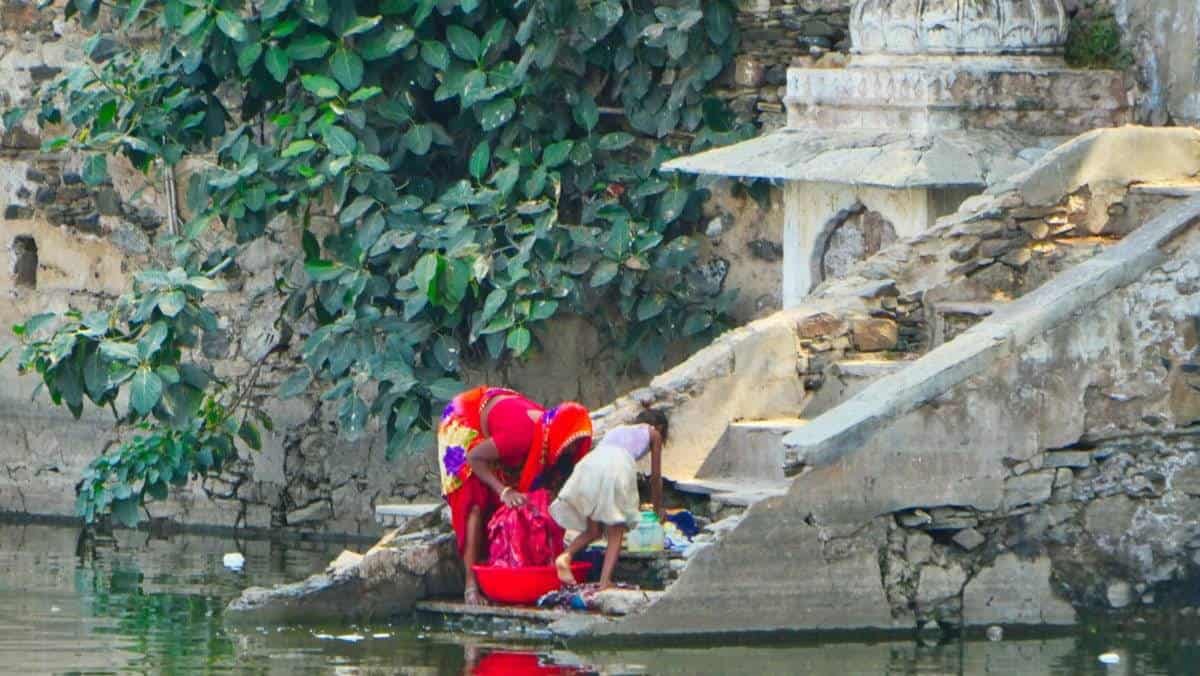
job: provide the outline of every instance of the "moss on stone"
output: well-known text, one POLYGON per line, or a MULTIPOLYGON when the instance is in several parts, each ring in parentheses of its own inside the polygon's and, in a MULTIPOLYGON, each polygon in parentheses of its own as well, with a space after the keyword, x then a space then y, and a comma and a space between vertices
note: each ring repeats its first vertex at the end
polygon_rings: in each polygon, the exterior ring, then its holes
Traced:
POLYGON ((1076 68, 1095 69, 1124 69, 1133 64, 1133 54, 1121 44, 1121 29, 1113 15, 1100 15, 1089 17, 1076 16, 1071 21, 1065 49, 1066 59, 1069 65, 1076 68))

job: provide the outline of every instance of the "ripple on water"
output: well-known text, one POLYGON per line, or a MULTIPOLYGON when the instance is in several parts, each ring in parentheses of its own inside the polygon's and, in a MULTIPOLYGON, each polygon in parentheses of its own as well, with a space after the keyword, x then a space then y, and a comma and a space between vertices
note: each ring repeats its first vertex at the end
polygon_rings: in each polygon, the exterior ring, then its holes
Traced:
POLYGON ((0 673, 92 672, 385 673, 428 674, 497 673, 570 674, 826 674, 1191 674, 1200 662, 1200 630, 1175 618, 1154 630, 1132 631, 1121 625, 1090 624, 1069 635, 1009 639, 1017 632, 1005 632, 1005 641, 951 641, 930 645, 908 640, 821 642, 793 637, 744 644, 720 641, 655 643, 571 652, 542 642, 505 645, 486 632, 470 633, 408 622, 348 627, 260 627, 233 633, 220 622, 224 606, 245 586, 295 581, 321 569, 341 549, 340 545, 246 541, 188 535, 164 539, 133 531, 120 531, 112 538, 81 539, 77 528, 0 524, 0 673), (236 551, 245 558, 241 572, 225 568, 224 555, 236 551), (1119 664, 1105 664, 1097 658, 1106 652, 1121 655, 1119 664))

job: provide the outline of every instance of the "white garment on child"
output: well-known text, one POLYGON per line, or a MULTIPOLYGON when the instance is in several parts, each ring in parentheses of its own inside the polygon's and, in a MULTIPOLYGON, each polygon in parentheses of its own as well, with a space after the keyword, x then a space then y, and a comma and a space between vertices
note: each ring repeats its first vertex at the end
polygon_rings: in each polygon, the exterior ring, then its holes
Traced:
POLYGON ((619 426, 606 434, 599 444, 577 464, 550 508, 551 515, 564 529, 581 531, 586 529, 588 519, 604 525, 625 525, 631 528, 637 525, 639 517, 639 502, 636 462, 648 451, 650 439, 649 427, 645 425, 619 426))

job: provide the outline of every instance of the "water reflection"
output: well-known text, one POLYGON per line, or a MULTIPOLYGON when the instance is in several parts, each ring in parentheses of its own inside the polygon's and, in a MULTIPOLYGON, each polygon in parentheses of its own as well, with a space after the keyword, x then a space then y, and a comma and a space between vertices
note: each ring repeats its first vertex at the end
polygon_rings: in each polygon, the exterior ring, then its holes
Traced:
POLYGON ((221 614, 225 604, 245 586, 298 580, 323 567, 342 545, 256 541, 239 542, 215 537, 181 536, 164 539, 126 530, 106 539, 85 538, 72 528, 0 524, 0 673, 170 673, 183 672, 401 674, 797 674, 1006 674, 1060 675, 1193 674, 1200 663, 1196 617, 1169 613, 1157 624, 1092 622, 1063 636, 1017 636, 1001 641, 971 640, 926 644, 916 641, 817 642, 792 638, 741 644, 710 642, 634 644, 567 650, 547 640, 502 641, 499 635, 522 635, 499 622, 455 630, 422 621, 350 627, 256 627, 234 633, 222 625, 221 614), (242 573, 224 569, 220 559, 230 551, 240 551, 247 559, 242 573), (1102 664, 1098 655, 1115 652, 1117 664, 1102 664))

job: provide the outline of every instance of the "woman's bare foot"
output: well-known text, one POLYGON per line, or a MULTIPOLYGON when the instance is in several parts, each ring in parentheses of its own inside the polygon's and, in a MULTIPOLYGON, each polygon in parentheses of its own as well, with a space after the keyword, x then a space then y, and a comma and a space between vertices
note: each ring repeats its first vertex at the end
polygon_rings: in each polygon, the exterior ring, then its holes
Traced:
POLYGON ((565 586, 575 586, 577 583, 570 566, 571 560, 570 554, 565 552, 555 558, 555 566, 559 580, 565 586))
POLYGON ((464 603, 469 606, 483 606, 488 605, 488 602, 477 587, 466 587, 464 594, 464 603))

